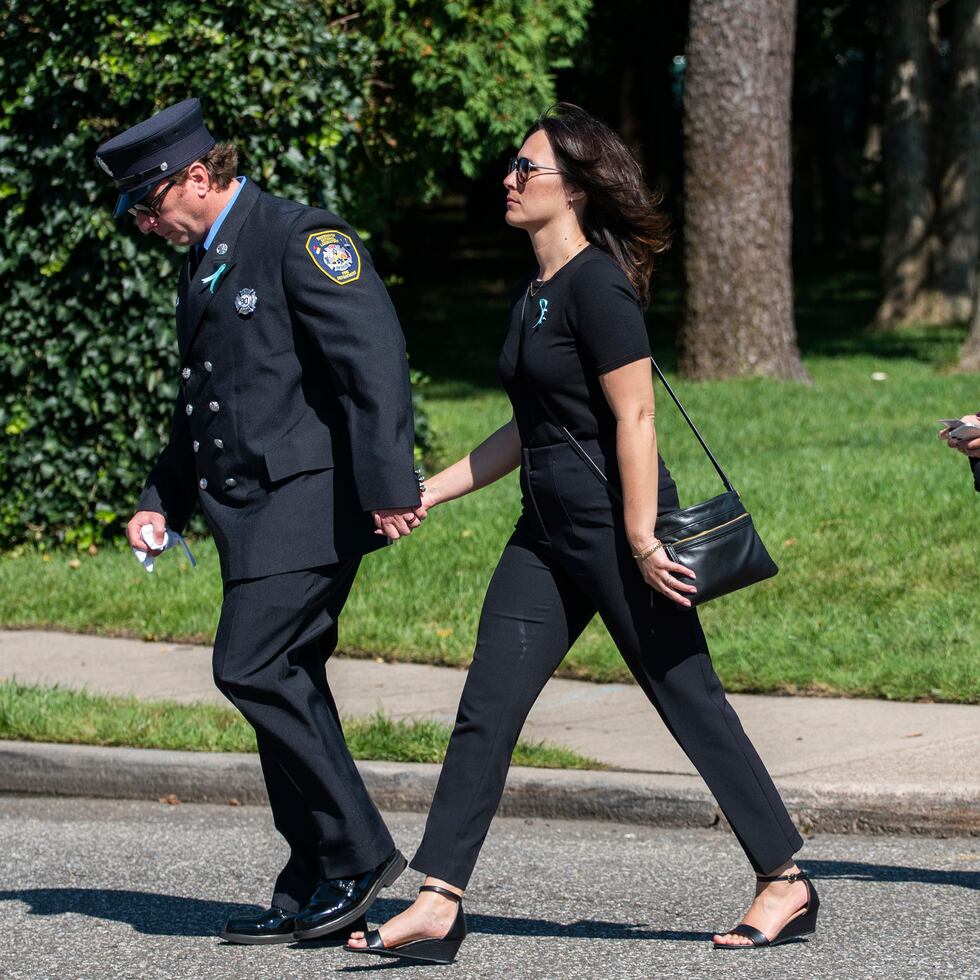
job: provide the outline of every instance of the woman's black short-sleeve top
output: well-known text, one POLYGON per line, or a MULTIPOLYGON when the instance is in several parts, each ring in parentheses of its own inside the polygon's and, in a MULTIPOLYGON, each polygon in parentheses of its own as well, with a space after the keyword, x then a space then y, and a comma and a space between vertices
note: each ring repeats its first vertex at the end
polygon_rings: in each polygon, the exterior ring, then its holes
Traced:
POLYGON ((563 440, 541 407, 538 396, 545 401, 557 420, 579 440, 597 439, 610 445, 615 436, 615 419, 600 386, 599 375, 651 355, 640 301, 624 272, 610 255, 591 245, 568 262, 531 297, 528 287, 530 279, 525 279, 512 304, 510 326, 499 361, 500 376, 511 402, 523 447, 553 445, 563 440))

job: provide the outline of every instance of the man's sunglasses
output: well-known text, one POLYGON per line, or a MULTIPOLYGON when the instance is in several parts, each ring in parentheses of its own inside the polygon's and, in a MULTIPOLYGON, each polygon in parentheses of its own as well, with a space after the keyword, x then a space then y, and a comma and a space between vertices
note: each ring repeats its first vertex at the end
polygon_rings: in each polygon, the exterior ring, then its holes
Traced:
POLYGON ((522 183, 526 182, 531 177, 533 172, 554 173, 563 174, 561 170, 554 168, 536 164, 524 156, 510 159, 508 167, 508 175, 516 171, 518 181, 522 183))
POLYGON ((169 179, 159 193, 146 203, 139 202, 134 204, 127 209, 129 214, 136 218, 140 215, 145 215, 157 219, 159 218, 159 208, 168 192, 177 183, 177 177, 169 179))

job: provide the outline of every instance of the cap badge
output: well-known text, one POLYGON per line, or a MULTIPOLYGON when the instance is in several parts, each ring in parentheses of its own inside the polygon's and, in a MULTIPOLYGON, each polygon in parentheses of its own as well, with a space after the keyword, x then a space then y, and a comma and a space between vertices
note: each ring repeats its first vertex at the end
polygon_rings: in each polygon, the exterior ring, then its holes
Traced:
POLYGON ((160 170, 165 172, 168 168, 168 163, 165 161, 160 164, 160 170))
POLYGON ((224 255, 228 252, 228 247, 226 243, 219 243, 216 247, 216 254, 220 255, 224 255))
POLYGON ((239 291, 235 299, 235 308, 239 315, 243 317, 250 317, 255 311, 257 303, 257 296, 255 290, 250 288, 246 288, 239 291))
POLYGON ((105 162, 102 157, 96 155, 96 160, 99 165, 106 173, 111 178, 115 178, 110 168, 105 162))

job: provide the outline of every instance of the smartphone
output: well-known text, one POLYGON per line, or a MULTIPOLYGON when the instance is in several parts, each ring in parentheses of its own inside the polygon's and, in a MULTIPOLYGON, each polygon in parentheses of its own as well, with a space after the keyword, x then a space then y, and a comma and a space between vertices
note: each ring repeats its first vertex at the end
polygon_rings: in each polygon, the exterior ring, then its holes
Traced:
POLYGON ((958 441, 969 441, 980 438, 980 425, 966 424, 962 424, 954 429, 948 434, 948 438, 958 441))

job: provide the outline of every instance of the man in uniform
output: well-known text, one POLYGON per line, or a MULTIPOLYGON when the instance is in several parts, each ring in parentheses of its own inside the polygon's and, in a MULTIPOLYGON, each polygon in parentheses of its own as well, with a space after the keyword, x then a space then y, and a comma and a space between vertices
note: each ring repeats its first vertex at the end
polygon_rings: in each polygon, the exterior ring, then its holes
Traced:
POLYGON ((114 214, 132 213, 140 230, 189 248, 180 271, 176 301, 179 391, 167 443, 147 480, 127 535, 133 547, 157 554, 165 527, 181 532, 199 500, 219 551, 224 594, 213 659, 215 683, 253 725, 276 826, 289 845, 290 855, 275 884, 270 909, 231 918, 219 934, 232 943, 266 943, 318 938, 347 939, 379 892, 398 877, 405 865, 349 754, 323 666, 337 644, 337 622, 363 554, 418 527, 419 487, 413 465, 413 420, 404 341, 394 309, 360 239, 337 215, 271 196, 238 174, 235 146, 215 143, 203 122, 199 100, 191 99, 165 109, 100 146, 96 159, 121 192, 114 214), (148 548, 140 533, 150 524, 155 548, 148 548))

